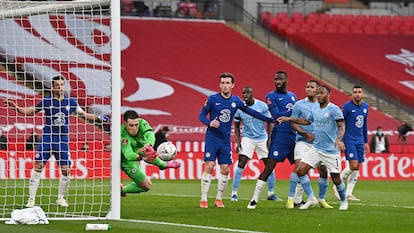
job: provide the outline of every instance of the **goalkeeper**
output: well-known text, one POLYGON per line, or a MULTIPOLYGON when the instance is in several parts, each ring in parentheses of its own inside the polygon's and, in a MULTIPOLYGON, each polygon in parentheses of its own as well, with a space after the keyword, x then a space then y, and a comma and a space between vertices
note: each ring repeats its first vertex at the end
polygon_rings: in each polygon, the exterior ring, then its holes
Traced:
POLYGON ((128 193, 137 193, 149 191, 152 184, 150 179, 144 172, 137 161, 143 160, 146 162, 157 166, 162 170, 169 168, 178 168, 182 165, 176 161, 172 161, 166 162, 157 157, 157 153, 153 148, 155 141, 155 135, 152 128, 146 120, 139 117, 138 113, 133 110, 127 110, 124 114, 123 118, 124 122, 121 128, 121 168, 133 182, 132 182, 124 187, 121 184, 121 195, 124 196, 128 193))

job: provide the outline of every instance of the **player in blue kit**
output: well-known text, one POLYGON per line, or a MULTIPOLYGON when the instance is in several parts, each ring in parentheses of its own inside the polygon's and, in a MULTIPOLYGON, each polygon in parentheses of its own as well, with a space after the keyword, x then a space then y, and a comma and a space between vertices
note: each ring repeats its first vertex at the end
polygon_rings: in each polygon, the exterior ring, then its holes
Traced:
POLYGON ((345 147, 342 141, 345 131, 345 127, 344 118, 341 109, 336 105, 330 102, 330 88, 322 85, 318 88, 317 95, 317 99, 320 105, 319 108, 315 108, 309 119, 301 118, 281 117, 276 120, 281 123, 292 122, 304 125, 313 124, 314 143, 312 148, 306 152, 295 171, 298 177, 296 180, 291 177, 290 184, 300 182, 305 192, 308 196, 308 199, 306 203, 299 208, 302 209, 307 209, 318 205, 318 201, 315 197, 307 174, 310 168, 314 168, 324 164, 330 173, 331 179, 336 186, 341 199, 339 210, 348 210, 348 204, 345 193, 345 186, 340 177, 341 167, 341 160, 340 153, 345 147))
POLYGON ((231 139, 231 128, 234 116, 237 110, 239 109, 255 117, 268 122, 273 122, 273 119, 265 116, 247 107, 240 97, 232 95, 232 90, 234 87, 234 76, 230 73, 222 73, 219 78, 220 86, 220 93, 213 94, 209 96, 199 115, 199 120, 203 123, 208 126, 205 139, 205 148, 204 157, 205 165, 203 174, 201 180, 201 193, 200 208, 208 208, 207 196, 211 183, 211 175, 215 165, 215 161, 217 160, 220 167, 220 173, 218 173, 218 188, 215 203, 215 207, 223 208, 224 206, 222 199, 223 194, 228 182, 228 175, 230 167, 232 163, 231 146, 230 137, 231 139))
POLYGON ((72 113, 76 113, 87 120, 99 122, 110 120, 107 116, 103 117, 85 112, 78 104, 75 99, 65 95, 65 80, 62 76, 57 76, 52 79, 52 87, 50 96, 45 96, 35 107, 19 107, 14 101, 7 101, 8 105, 13 108, 19 113, 26 115, 33 115, 44 110, 45 119, 42 137, 36 149, 35 164, 31 176, 29 186, 29 198, 26 207, 34 207, 36 194, 41 178, 41 172, 53 153, 60 167, 61 173, 59 181, 58 197, 55 203, 63 207, 69 206, 65 198, 69 187, 70 179, 70 167, 71 163, 69 149, 69 118, 72 113))
MULTIPOLYGON (((256 152, 258 159, 263 161, 267 160, 268 154, 268 135, 270 134, 272 127, 272 123, 267 123, 265 128, 264 122, 249 115, 238 109, 234 117, 235 127, 236 147, 236 151, 238 154, 238 162, 234 172, 231 201, 238 201, 238 190, 244 169, 249 159, 253 157, 254 152, 256 152)), ((270 113, 268 109, 267 104, 260 100, 254 98, 253 88, 249 86, 243 87, 242 94, 246 105, 266 116, 270 117, 270 113)), ((274 194, 275 178, 274 171, 268 178, 268 200, 282 201, 274 194)))
MULTIPOLYGON (((313 125, 299 125, 292 122, 291 125, 297 134, 295 147, 294 151, 295 167, 291 174, 292 184, 290 185, 288 199, 286 206, 288 209, 292 209, 298 205, 304 204, 302 199, 303 189, 300 183, 294 182, 298 179, 295 170, 302 158, 312 146, 314 138, 312 133, 313 131, 313 125)), ((306 90, 307 96, 304 98, 296 102, 293 108, 291 118, 302 118, 309 119, 313 113, 315 108, 319 108, 319 104, 316 98, 316 94, 317 90, 320 85, 318 81, 314 80, 309 80, 306 85, 306 90)), ((319 190, 319 195, 318 197, 319 205, 324 208, 334 208, 325 201, 325 197, 328 185, 327 172, 326 166, 322 165, 318 168, 320 176, 318 180, 319 190)))
MULTIPOLYGON (((264 170, 260 174, 256 184, 253 196, 247 207, 249 209, 255 209, 259 200, 259 196, 265 185, 268 178, 275 168, 275 167, 278 162, 283 162, 287 158, 292 165, 294 163, 294 159, 293 155, 296 135, 289 122, 274 125, 272 132, 268 158, 265 164, 264 170)), ((276 119, 282 116, 290 116, 292 112, 292 109, 297 99, 296 94, 287 91, 288 76, 285 71, 277 71, 274 78, 274 82, 276 90, 268 93, 266 96, 266 102, 273 118, 276 119)))
MULTIPOLYGON (((358 179, 360 162, 361 163, 365 161, 365 152, 369 152, 367 119, 368 117, 368 109, 369 107, 367 103, 363 101, 363 90, 361 86, 353 86, 352 99, 343 105, 343 111, 346 129, 344 138, 345 148, 345 155, 349 165, 342 171, 341 176, 342 180, 347 183, 346 194, 349 201, 361 201, 353 195, 353 191, 358 179)), ((334 192, 337 197, 339 196, 334 187, 334 192)))

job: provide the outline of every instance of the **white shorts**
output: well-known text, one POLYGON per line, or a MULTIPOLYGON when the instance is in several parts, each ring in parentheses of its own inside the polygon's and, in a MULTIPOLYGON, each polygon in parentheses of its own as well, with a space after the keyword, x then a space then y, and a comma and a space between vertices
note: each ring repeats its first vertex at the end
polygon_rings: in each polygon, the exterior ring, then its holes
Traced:
POLYGON ((312 144, 308 143, 304 141, 300 141, 296 142, 294 150, 294 160, 301 160, 305 155, 312 147, 312 144))
POLYGON ((330 154, 324 153, 316 149, 312 146, 302 159, 301 162, 303 162, 309 165, 313 168, 319 167, 322 164, 326 166, 328 170, 328 173, 341 173, 341 160, 340 153, 336 154, 330 154))
POLYGON ((258 159, 268 158, 267 140, 259 141, 254 141, 244 136, 241 140, 241 148, 239 152, 239 154, 245 155, 246 156, 250 159, 252 159, 255 150, 258 157, 258 159))

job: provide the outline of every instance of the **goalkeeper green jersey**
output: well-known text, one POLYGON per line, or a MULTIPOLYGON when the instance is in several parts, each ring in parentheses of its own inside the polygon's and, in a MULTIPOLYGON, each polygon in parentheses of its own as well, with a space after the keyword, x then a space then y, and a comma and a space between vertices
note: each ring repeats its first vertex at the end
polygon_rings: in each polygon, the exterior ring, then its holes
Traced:
POLYGON ((144 154, 138 150, 142 148, 149 143, 152 147, 155 142, 155 135, 152 128, 146 120, 140 118, 138 125, 139 126, 137 135, 133 136, 129 135, 125 128, 125 124, 121 126, 121 144, 122 160, 128 160, 130 161, 137 160, 137 154, 144 154))

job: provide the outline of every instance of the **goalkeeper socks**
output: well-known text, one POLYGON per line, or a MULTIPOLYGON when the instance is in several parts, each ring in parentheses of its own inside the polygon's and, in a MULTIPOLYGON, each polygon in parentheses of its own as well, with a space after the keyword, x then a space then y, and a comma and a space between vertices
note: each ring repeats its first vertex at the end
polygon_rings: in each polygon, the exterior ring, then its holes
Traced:
POLYGON ((211 184, 211 174, 208 174, 204 172, 201 179, 201 201, 207 201, 208 196, 208 192, 211 184))
POLYGON ((325 199, 326 194, 328 186, 328 179, 320 177, 319 177, 318 181, 319 189, 319 199, 325 199))
POLYGON ((222 200, 223 194, 227 186, 228 180, 228 175, 225 175, 221 174, 218 181, 218 188, 217 193, 216 200, 222 200))
POLYGON ((346 192, 347 195, 352 195, 357 181, 358 180, 359 172, 358 170, 354 170, 356 171, 352 171, 352 172, 349 176, 349 181, 347 185, 346 192))
POLYGON ((41 172, 38 172, 33 169, 29 183, 29 198, 34 200, 36 196, 37 191, 40 181, 41 176, 41 172))
POLYGON ((137 193, 145 192, 149 191, 140 187, 134 182, 133 182, 129 184, 123 188, 124 193, 137 193))
POLYGON ((257 204, 259 199, 260 193, 261 193, 263 189, 266 184, 266 182, 259 179, 257 179, 257 180, 254 192, 252 199, 253 200, 254 200, 257 204))
POLYGON ((58 200, 59 199, 64 198, 64 197, 67 193, 69 187, 70 181, 70 177, 68 176, 61 175, 59 181, 58 200))
POLYGON ((241 168, 237 166, 234 173, 232 189, 233 192, 237 192, 237 191, 239 187, 242 175, 244 168, 241 168))
POLYGON ((159 169, 163 170, 167 168, 167 162, 166 162, 162 160, 158 157, 157 157, 151 162, 149 162, 149 163, 159 167, 159 169))

